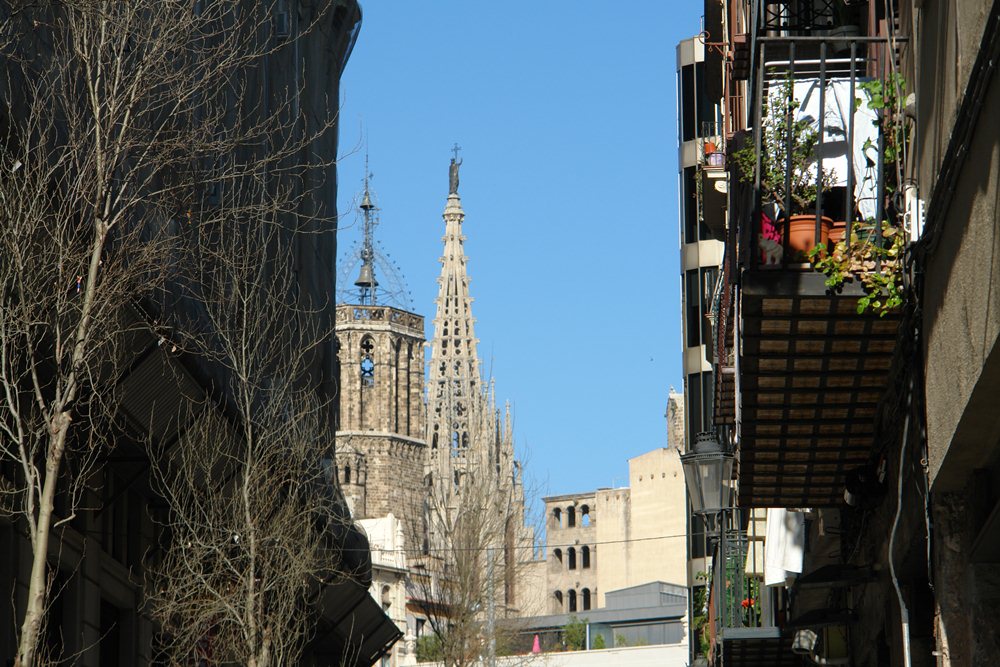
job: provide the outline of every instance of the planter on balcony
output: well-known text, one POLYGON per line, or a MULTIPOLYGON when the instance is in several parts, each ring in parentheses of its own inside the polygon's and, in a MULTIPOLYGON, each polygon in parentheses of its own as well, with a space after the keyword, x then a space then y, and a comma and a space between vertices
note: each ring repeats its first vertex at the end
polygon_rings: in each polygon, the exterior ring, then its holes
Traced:
POLYGON ((830 229, 834 223, 831 219, 825 216, 821 216, 820 236, 817 240, 815 235, 816 219, 815 214, 800 214, 790 216, 788 225, 789 247, 795 254, 807 255, 816 244, 826 244, 829 238, 830 229))
POLYGON ((838 221, 832 221, 829 229, 828 240, 830 244, 835 244, 843 240, 846 230, 846 220, 840 220, 838 221))

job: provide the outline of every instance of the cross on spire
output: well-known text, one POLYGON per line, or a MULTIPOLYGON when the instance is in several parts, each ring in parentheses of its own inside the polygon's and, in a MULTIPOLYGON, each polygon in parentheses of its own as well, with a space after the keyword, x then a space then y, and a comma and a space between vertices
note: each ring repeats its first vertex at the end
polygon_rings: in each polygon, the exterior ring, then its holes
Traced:
POLYGON ((457 162, 459 153, 462 149, 462 147, 457 144, 457 141, 453 146, 451 150, 453 152, 454 156, 453 160, 457 162))

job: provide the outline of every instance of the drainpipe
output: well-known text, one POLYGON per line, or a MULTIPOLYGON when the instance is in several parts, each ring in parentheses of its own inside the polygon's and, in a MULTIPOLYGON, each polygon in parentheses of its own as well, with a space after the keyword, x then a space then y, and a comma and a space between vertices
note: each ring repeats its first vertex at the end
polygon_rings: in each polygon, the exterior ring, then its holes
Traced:
POLYGON ((909 389, 906 414, 903 431, 897 482, 897 507, 890 538, 888 555, 891 577, 897 595, 901 618, 901 626, 903 646, 903 667, 911 667, 911 658, 908 610, 903 597, 896 573, 895 567, 894 548, 897 530, 902 510, 903 478, 908 440, 908 434, 912 399, 913 383, 911 378, 909 389))

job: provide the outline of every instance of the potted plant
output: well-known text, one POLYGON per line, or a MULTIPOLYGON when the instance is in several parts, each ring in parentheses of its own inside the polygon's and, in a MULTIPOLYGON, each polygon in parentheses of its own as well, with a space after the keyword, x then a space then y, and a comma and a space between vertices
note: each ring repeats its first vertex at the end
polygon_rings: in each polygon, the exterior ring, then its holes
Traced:
MULTIPOLYGON (((774 204, 784 219, 789 248, 802 257, 818 243, 825 243, 832 221, 827 217, 821 217, 821 237, 815 238, 815 205, 818 191, 828 191, 834 184, 833 172, 822 167, 817 178, 816 151, 821 139, 810 118, 794 118, 800 103, 793 96, 793 81, 789 76, 763 101, 760 146, 760 183, 762 204, 774 204)), ((754 146, 749 144, 734 153, 734 160, 745 181, 754 181, 757 159, 754 146)))
MULTIPOLYGON (((877 113, 875 122, 882 136, 883 147, 885 201, 877 202, 877 217, 853 222, 850 239, 831 239, 826 248, 818 246, 810 251, 810 260, 816 270, 827 275, 826 286, 832 291, 840 291, 845 283, 858 280, 864 288, 866 294, 858 299, 857 312, 871 311, 883 317, 899 307, 903 300, 902 268, 906 236, 901 213, 894 204, 901 177, 899 171, 904 152, 908 120, 901 110, 906 84, 900 74, 892 74, 885 80, 873 80, 860 85, 868 96, 868 107, 877 113)), ((878 150, 869 139, 864 148, 866 153, 878 150)))

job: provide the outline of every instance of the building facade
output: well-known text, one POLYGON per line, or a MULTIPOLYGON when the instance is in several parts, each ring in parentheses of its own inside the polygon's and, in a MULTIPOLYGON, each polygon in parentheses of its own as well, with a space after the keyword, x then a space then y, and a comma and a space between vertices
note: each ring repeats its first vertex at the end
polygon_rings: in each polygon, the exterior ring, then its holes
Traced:
POLYGON ((546 497, 546 537, 545 590, 548 598, 546 608, 549 614, 569 614, 604 608, 606 604, 606 593, 657 581, 686 585, 687 560, 685 547, 686 531, 684 484, 678 449, 674 446, 654 450, 629 460, 629 487, 599 489, 593 492, 546 497))
MULTIPOLYGON (((76 512, 64 489, 55 503, 57 522, 50 539, 48 607, 40 654, 47 661, 69 661, 80 666, 156 665, 159 628, 150 615, 148 585, 170 543, 169 506, 150 470, 165 461, 149 459, 154 448, 166 458, 200 421, 226 413, 225 364, 210 355, 187 354, 180 343, 185 324, 202 333, 211 331, 197 300, 164 299, 157 295, 127 303, 118 315, 131 333, 121 352, 125 357, 120 377, 91 376, 88 390, 111 397, 119 387, 122 395, 113 415, 88 415, 95 430, 100 420, 115 422, 113 447, 88 474, 76 512)), ((354 0, 337 0, 320 13, 312 3, 290 0, 272 5, 274 15, 249 14, 276 31, 262 33, 269 42, 251 72, 238 72, 233 81, 287 81, 306 70, 295 95, 296 113, 325 119, 327 100, 338 98, 340 75, 360 30, 361 10, 354 0)), ((335 483, 319 474, 342 521, 331 537, 350 554, 343 559, 354 576, 317 588, 315 623, 302 660, 308 664, 371 664, 399 634, 376 605, 366 604, 365 593, 371 573, 367 540, 350 522, 335 483)), ((302 326, 327 327, 335 318, 329 296, 334 285, 336 190, 337 129, 336 125, 310 142, 308 152, 324 165, 302 171, 304 189, 320 181, 327 185, 297 199, 298 213, 324 228, 289 240, 296 263, 294 288, 309 312, 302 326)), ((6 602, 0 625, 0 656, 12 663, 18 649, 16 620, 22 620, 33 562, 26 520, 0 511, 0 590, 6 602)), ((321 402, 336 394, 333 340, 320 345, 308 362, 309 382, 321 402)), ((194 215, 218 205, 218 190, 206 189, 205 198, 183 211, 144 211, 142 217, 180 234, 193 224, 194 215)), ((12 116, 23 108, 29 89, 12 85, 13 67, 5 50, 4 96, 0 121, 6 135, 23 120, 12 116)), ((45 40, 75 24, 53 21, 51 34, 43 35, 37 19, 27 33, 36 56, 53 45, 45 40)), ((277 113, 282 97, 277 94, 241 108, 232 122, 253 122, 242 115, 277 113)), ((5 446, 0 463, 0 482, 5 494, 23 481, 5 446)), ((129 37, 120 24, 108 28, 108 40, 129 37)), ((16 27, 18 17, 7 7, 0 12, 6 25, 16 27)), ((129 49, 151 44, 137 33, 130 38, 129 49)), ((9 148, 38 138, 9 135, 9 148)), ((72 438, 85 442, 89 435, 82 424, 72 438)), ((163 291, 181 293, 176 283, 167 283, 163 291)), ((129 146, 137 154, 149 145, 129 146)), ((124 220, 122 227, 139 224, 136 220, 124 220)), ((113 57, 127 59, 127 49, 113 57)), ((148 5, 137 10, 156 14, 148 5)))
POLYGON ((722 441, 735 455, 735 503, 715 555, 728 566, 711 581, 711 659, 730 665, 822 664, 881 665, 989 665, 1000 653, 1000 635, 990 613, 998 601, 994 566, 999 561, 997 411, 982 408, 998 391, 997 260, 1000 131, 988 111, 1000 107, 997 59, 1000 52, 1000 3, 993 1, 808 3, 727 1, 705 3, 706 58, 724 110, 728 224, 715 235, 725 243, 719 316, 715 319, 713 351, 716 374, 732 368, 731 393, 717 391, 713 413, 722 441), (760 510, 766 513, 761 562, 748 554, 748 535, 760 510), (727 607, 728 601, 741 598, 753 612, 727 607), (804 237, 795 240, 799 214, 806 216, 804 237))

